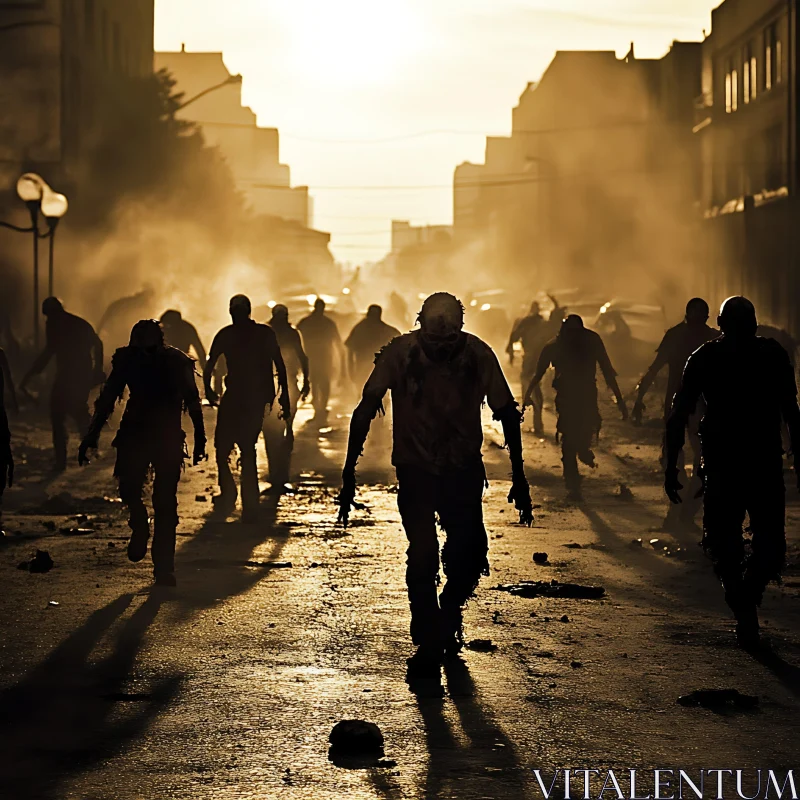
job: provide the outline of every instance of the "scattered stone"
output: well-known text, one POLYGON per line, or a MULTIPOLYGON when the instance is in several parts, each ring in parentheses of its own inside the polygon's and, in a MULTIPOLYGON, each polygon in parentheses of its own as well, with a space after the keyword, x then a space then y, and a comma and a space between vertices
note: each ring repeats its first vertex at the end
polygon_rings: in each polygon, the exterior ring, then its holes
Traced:
POLYGON ((582 549, 583 546, 581 544, 574 542, 570 543, 563 545, 565 548, 572 549, 582 549))
POLYGON ((37 549, 33 558, 28 561, 19 564, 18 569, 28 571, 35 574, 41 574, 49 572, 55 565, 48 551, 42 551, 37 549))
POLYGON ((0 547, 1 547, 9 543, 9 538, 4 530, 0 530, 0 547))
POLYGON ((114 548, 116 547, 116 543, 114 542, 108 542, 107 546, 109 547, 107 548, 114 548))
POLYGON ((284 569, 292 568, 294 563, 290 562, 267 561, 263 562, 255 561, 246 561, 243 566, 254 568, 284 569))
POLYGON ((624 483, 620 483, 618 490, 615 495, 616 498, 622 501, 626 502, 630 502, 634 500, 634 495, 630 488, 624 483))
POLYGON ((571 668, 576 669, 582 668, 583 666, 582 662, 576 660, 572 660, 570 664, 571 668))
POLYGON ((570 618, 565 613, 560 619, 561 622, 564 623, 568 623, 570 622, 570 618))
POLYGON ((741 710, 751 710, 759 706, 759 697, 741 694, 737 689, 705 689, 694 691, 678 698, 677 703, 686 707, 700 707, 717 710, 727 708, 735 708, 741 710))
POLYGON ((545 565, 549 563, 548 556, 547 552, 535 552, 533 555, 533 561, 538 564, 545 565))
POLYGON ((207 502, 208 500, 207 495, 197 494, 195 498, 196 502, 207 502))
POLYGON ((108 496, 104 496, 103 499, 105 502, 113 504, 121 504, 122 502, 121 498, 108 496))
POLYGON ((329 735, 329 740, 331 747, 331 754, 335 756, 383 756, 384 738, 379 727, 374 723, 361 720, 343 720, 336 724, 329 735))
POLYGON ((621 657, 627 659, 629 657, 627 653, 623 653, 621 657))
POLYGON ((60 605, 61 604, 57 601, 52 600, 48 602, 48 606, 51 607, 59 607, 60 605))
POLYGON ((501 625, 505 624, 505 622, 502 618, 500 610, 495 610, 492 615, 492 620, 494 624, 501 625))
POLYGON ((568 583, 562 583, 556 580, 550 582, 542 581, 524 581, 514 584, 499 585, 493 588, 500 591, 504 591, 516 596, 528 598, 544 597, 566 599, 598 599, 605 596, 605 588, 600 586, 590 586, 568 583))
POLYGON ((61 528, 59 532, 62 535, 66 536, 70 536, 89 535, 95 533, 94 529, 86 528, 61 528))
POLYGON ((654 549, 658 549, 661 545, 661 540, 657 538, 654 538, 649 540, 649 542, 650 546, 654 549))
POLYGON ((51 531, 51 532, 56 530, 56 523, 51 520, 47 520, 43 522, 43 526, 46 530, 51 531))
POLYGON ((489 639, 473 639, 465 645, 467 649, 477 652, 492 653, 496 652, 498 650, 498 646, 489 639))
POLYGON ((642 538, 632 539, 629 546, 632 548, 639 548, 643 547, 643 542, 642 538))

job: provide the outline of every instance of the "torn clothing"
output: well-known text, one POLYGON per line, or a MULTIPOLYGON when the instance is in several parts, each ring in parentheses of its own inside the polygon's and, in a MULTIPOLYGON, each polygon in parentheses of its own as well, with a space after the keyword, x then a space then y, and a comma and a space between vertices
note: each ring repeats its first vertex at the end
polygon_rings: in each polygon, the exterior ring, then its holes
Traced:
POLYGON ((171 452, 176 448, 183 450, 182 414, 185 409, 191 416, 195 431, 195 440, 206 441, 199 394, 194 377, 194 361, 174 347, 162 347, 152 354, 130 346, 118 349, 112 359, 112 370, 95 404, 95 411, 87 436, 90 441, 96 442, 99 434, 127 387, 130 392, 119 430, 123 437, 143 438, 161 441, 164 447, 171 452))
POLYGON ((411 636, 416 645, 439 647, 442 628, 455 621, 460 622, 461 609, 474 592, 482 575, 488 574, 488 539, 482 516, 482 498, 486 479, 483 465, 475 465, 468 469, 439 474, 406 465, 397 467, 399 485, 398 506, 408 541, 406 578, 411 612, 411 636), (439 582, 440 556, 436 522, 437 515, 446 536, 446 542, 441 553, 441 564, 447 580, 438 598, 437 587, 439 582))
POLYGON ((640 381, 638 393, 639 401, 643 399, 658 374, 664 366, 668 367, 667 385, 664 404, 665 421, 671 412, 674 397, 679 388, 684 370, 689 357, 704 344, 715 339, 720 335, 719 331, 705 324, 691 324, 685 321, 667 331, 657 349, 657 355, 647 372, 640 381))
POLYGON ((495 355, 489 346, 473 335, 461 334, 454 351, 448 359, 435 362, 426 353, 417 330, 394 339, 377 357, 373 371, 365 386, 361 405, 372 417, 378 410, 387 391, 391 391, 393 414, 393 445, 392 463, 397 467, 414 467, 438 474, 477 468, 482 462, 481 450, 483 441, 481 411, 484 399, 495 412, 515 404, 514 398, 495 355))

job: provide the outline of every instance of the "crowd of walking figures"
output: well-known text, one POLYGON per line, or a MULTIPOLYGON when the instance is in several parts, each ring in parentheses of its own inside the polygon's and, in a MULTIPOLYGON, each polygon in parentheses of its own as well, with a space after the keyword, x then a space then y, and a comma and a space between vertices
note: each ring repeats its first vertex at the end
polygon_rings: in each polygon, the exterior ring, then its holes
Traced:
MULTIPOLYGON (((56 469, 63 470, 68 460, 66 417, 72 417, 83 434, 77 460, 86 465, 110 416, 127 391, 127 403, 114 440, 120 495, 129 510, 129 559, 135 563, 145 558, 152 531, 142 489, 153 471, 152 557, 156 585, 175 587, 174 560, 178 516, 177 487, 187 451, 181 417, 187 412, 194 426, 193 465, 207 459, 205 428, 192 351, 201 365, 206 399, 218 409, 214 441, 220 491, 214 505, 226 515, 236 507, 238 491, 229 463, 235 446, 240 450, 242 522, 258 523, 257 440, 264 432, 273 490, 280 492, 288 479, 296 406, 312 392, 316 422, 325 422, 337 357, 364 388, 353 414, 338 503, 340 522, 346 526, 356 502, 356 467, 373 421, 384 412, 384 399, 391 392, 394 464, 399 482, 398 505, 409 544, 407 574, 414 655, 408 660, 411 675, 437 674, 443 659, 457 655, 463 646, 462 610, 488 568, 488 543, 481 510, 486 475, 482 459, 482 408, 485 402, 502 426, 511 464, 510 503, 514 503, 521 525, 533 524, 533 507, 523 462, 520 407, 490 346, 464 330, 464 307, 454 295, 436 292, 423 303, 415 329, 405 335, 383 322, 380 306, 372 306, 344 343, 321 298, 295 329, 285 306, 275 305, 270 325, 254 322, 249 299, 239 294, 230 300, 231 324, 218 332, 207 357, 195 329, 175 311, 134 324, 128 345, 115 350, 107 379, 103 373, 103 345, 91 325, 51 297, 43 302, 47 344, 21 382, 20 391, 55 358, 55 374, 50 401, 56 469), (440 556, 436 520, 447 536, 440 558, 446 581, 439 592, 440 556), (88 407, 90 390, 103 383, 91 417, 88 407), (224 385, 216 379, 220 358, 226 365, 224 385)), ((776 339, 759 336, 755 307, 744 297, 731 297, 721 306, 717 329, 708 326, 709 306, 699 297, 688 302, 685 319, 666 333, 652 365, 640 382, 632 420, 641 423, 645 395, 662 367, 668 368, 663 458, 665 491, 685 522, 693 518, 697 498, 704 497, 703 542, 735 617, 738 642, 746 649, 761 648, 757 610, 768 582, 780 578, 786 550, 783 457, 786 434, 794 454, 800 444, 800 418, 792 356, 776 339), (692 450, 691 476, 682 455, 687 430, 692 450), (748 514, 753 542, 746 548, 742 528, 748 514)), ((547 321, 535 303, 529 315, 515 324, 508 347, 522 343, 524 404, 532 407, 536 434, 543 430, 541 382, 551 366, 565 483, 570 496, 580 500, 581 483, 578 462, 594 467, 593 443, 601 426, 596 379, 598 366, 624 419, 627 408, 602 338, 557 304, 547 321)), ((11 439, 4 407, 2 411, 2 486, 14 480, 11 439)), ((16 398, 7 359, 2 355, 0 376, 14 405, 16 398)))

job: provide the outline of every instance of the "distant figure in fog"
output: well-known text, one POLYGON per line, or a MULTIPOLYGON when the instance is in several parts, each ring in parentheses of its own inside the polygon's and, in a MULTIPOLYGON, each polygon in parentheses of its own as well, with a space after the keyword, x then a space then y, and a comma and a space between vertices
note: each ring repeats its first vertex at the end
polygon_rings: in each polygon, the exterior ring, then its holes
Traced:
MULTIPOLYGON (((520 378, 522 392, 529 386, 545 344, 557 333, 564 314, 556 299, 551 296, 554 307, 549 320, 545 320, 541 314, 540 304, 536 301, 532 302, 528 315, 516 321, 513 327, 506 350, 510 362, 513 366, 515 359, 514 345, 520 343, 523 350, 523 360, 520 378)), ((537 384, 533 389, 532 400, 534 415, 534 435, 544 436, 543 411, 543 397, 541 385, 537 384)))
POLYGON ((63 471, 67 464, 68 434, 66 424, 67 417, 71 417, 75 422, 82 437, 86 434, 90 419, 88 401, 91 390, 105 379, 103 372, 103 343, 86 320, 67 312, 57 298, 49 297, 42 303, 42 312, 46 318, 46 345, 21 382, 20 391, 26 391, 30 380, 43 371, 54 356, 56 363, 56 373, 50 396, 50 406, 56 471, 63 471))
POLYGON ((322 298, 317 298, 314 305, 314 311, 299 322, 297 327, 301 334, 309 360, 311 381, 313 386, 312 399, 316 421, 324 423, 327 417, 332 382, 336 367, 334 359, 337 355, 344 375, 344 350, 338 327, 334 321, 325 314, 326 304, 322 298))
POLYGON ((124 345, 128 339, 129 332, 134 324, 139 320, 154 315, 155 292, 152 286, 146 285, 142 290, 132 295, 120 297, 112 302, 103 314, 97 327, 97 332, 111 349, 124 345))
POLYGON ((599 436, 602 420, 599 412, 596 374, 598 365, 609 388, 614 394, 623 419, 627 419, 627 409, 616 379, 616 375, 601 337, 596 333, 585 328, 582 317, 570 314, 563 322, 558 336, 543 348, 535 373, 525 395, 525 405, 529 404, 534 391, 551 365, 556 369, 553 385, 556 392, 557 428, 557 440, 561 441, 564 480, 571 498, 581 498, 581 479, 577 460, 593 468, 595 464, 595 456, 592 448, 595 437, 599 436))
MULTIPOLYGON (((668 370, 666 392, 664 402, 664 424, 671 414, 675 396, 679 388, 684 369, 689 358, 699 347, 719 336, 719 331, 707 325, 710 306, 701 298, 694 298, 687 303, 684 321, 667 331, 658 348, 656 357, 637 387, 637 397, 632 413, 632 422, 640 426, 645 408, 644 399, 658 373, 666 366, 668 370)), ((677 521, 673 519, 674 515, 670 513, 665 521, 665 529, 693 524, 697 504, 693 501, 700 484, 699 477, 702 451, 699 433, 699 423, 704 410, 701 402, 696 410, 690 417, 687 428, 693 455, 693 485, 688 485, 684 495, 685 502, 681 507, 681 512, 677 521)), ((685 459, 681 457, 681 470, 684 476, 683 468, 685 459)))
POLYGON ((396 291, 392 291, 389 298, 388 314, 388 318, 402 330, 407 330, 410 326, 408 305, 404 298, 396 291))
POLYGON ((5 401, 7 391, 11 399, 13 409, 17 411, 17 400, 8 360, 4 351, 0 348, 0 534, 2 530, 2 500, 5 489, 13 485, 14 469, 14 464, 11 446, 11 437, 5 401))
POLYGON ((773 340, 779 343, 787 353, 793 368, 796 367, 796 360, 797 342, 788 332, 775 326, 764 324, 759 324, 757 334, 760 337, 773 340))
POLYGON ((355 502, 357 462, 367 438, 372 420, 381 412, 384 396, 391 391, 394 414, 392 462, 396 468, 399 484, 398 505, 408 541, 407 582, 411 613, 411 634, 418 651, 408 660, 409 678, 438 677, 443 656, 456 656, 463 646, 462 610, 488 568, 488 542, 482 514, 482 499, 487 477, 481 455, 483 437, 481 411, 485 400, 502 424, 512 463, 512 487, 508 500, 515 503, 521 523, 531 525, 533 518, 529 488, 523 467, 519 410, 496 357, 489 346, 475 336, 463 332, 464 308, 454 296, 438 292, 426 300, 419 315, 420 329, 393 339, 381 352, 363 390, 363 398, 353 414, 339 500, 341 522, 347 524, 351 507, 359 507, 355 502), (447 581, 437 598, 440 563, 436 523, 438 519, 447 536, 441 559, 447 581))
POLYGON ((181 312, 176 310, 167 310, 161 317, 160 321, 164 332, 165 341, 168 346, 174 347, 188 355, 193 351, 201 370, 205 368, 207 357, 205 349, 195 326, 183 318, 181 312))
POLYGON ((287 373, 289 406, 289 414, 281 417, 271 413, 265 415, 263 430, 265 445, 269 468, 269 480, 272 486, 272 491, 282 492, 288 483, 294 439, 293 423, 297 412, 298 402, 307 398, 310 392, 309 373, 309 362, 304 349, 301 336, 298 331, 289 321, 289 310, 285 305, 277 304, 273 309, 269 325, 275 333, 287 373), (298 378, 302 374, 302 387, 298 388, 298 378))
POLYGON ((731 297, 722 306, 718 320, 723 336, 702 346, 689 358, 667 427, 667 460, 664 489, 673 503, 681 503, 678 462, 687 424, 702 396, 707 407, 699 428, 703 447, 704 529, 703 545, 724 588, 726 600, 737 621, 736 633, 739 644, 748 650, 760 647, 760 631, 757 611, 768 583, 780 578, 786 555, 785 518, 785 491, 783 474, 782 421, 787 424, 794 450, 800 445, 800 416, 794 372, 787 353, 777 342, 757 336, 756 312, 751 302, 743 297, 731 297), (745 552, 743 525, 747 514, 753 539, 749 556, 745 552))
POLYGON ((194 377, 194 362, 180 350, 165 345, 163 331, 157 320, 142 320, 133 327, 129 345, 117 350, 112 359, 112 370, 97 400, 90 427, 80 447, 79 464, 88 464, 87 452, 97 448, 100 433, 127 387, 130 393, 113 446, 118 450, 114 473, 118 480, 121 500, 128 506, 131 535, 127 549, 129 561, 139 562, 146 556, 150 532, 149 513, 141 497, 151 469, 154 473, 152 500, 154 515, 152 556, 156 586, 176 586, 174 559, 178 518, 177 489, 185 457, 185 435, 182 429, 182 415, 185 408, 194 424, 193 464, 197 465, 206 458, 206 440, 199 394, 194 377))
POLYGON ((251 302, 245 295, 236 295, 229 301, 232 324, 220 330, 214 339, 204 373, 205 394, 210 404, 219 407, 215 436, 215 444, 220 494, 213 499, 217 509, 227 514, 235 508, 238 492, 228 461, 234 448, 238 445, 241 455, 242 522, 253 523, 258 521, 259 490, 256 455, 256 445, 264 423, 264 415, 268 405, 271 414, 276 412, 272 407, 276 397, 275 374, 278 378, 280 401, 284 419, 291 416, 286 370, 275 332, 269 326, 257 323, 251 319, 251 302), (221 402, 211 383, 215 365, 221 356, 225 356, 228 372, 221 402))
POLYGON ((400 331, 384 322, 382 318, 383 308, 378 305, 370 305, 364 318, 355 325, 344 344, 348 354, 348 370, 350 378, 359 388, 363 386, 372 369, 376 357, 380 350, 396 337, 400 335, 400 331))

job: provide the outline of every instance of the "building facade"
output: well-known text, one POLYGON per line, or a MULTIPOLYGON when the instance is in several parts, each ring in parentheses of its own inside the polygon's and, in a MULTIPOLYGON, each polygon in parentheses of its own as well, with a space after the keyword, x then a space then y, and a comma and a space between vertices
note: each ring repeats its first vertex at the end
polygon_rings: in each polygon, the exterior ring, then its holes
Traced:
POLYGON ((194 122, 201 128, 206 143, 219 149, 229 166, 240 190, 254 214, 274 217, 298 223, 306 228, 313 225, 308 187, 291 187, 290 166, 280 163, 278 129, 258 127, 255 113, 242 103, 242 80, 231 74, 225 65, 222 52, 187 52, 185 48, 177 52, 160 52, 155 54, 155 69, 168 71, 176 82, 176 91, 182 93, 186 107, 177 112, 177 117, 194 122))
POLYGON ((144 77, 152 73, 154 22, 154 0, 127 0, 123 3, 112 0, 0 0, 0 109, 0 191, 7 205, 20 172, 28 170, 40 172, 54 185, 69 191, 79 180, 81 159, 92 146, 98 109, 117 91, 119 77, 144 77))

